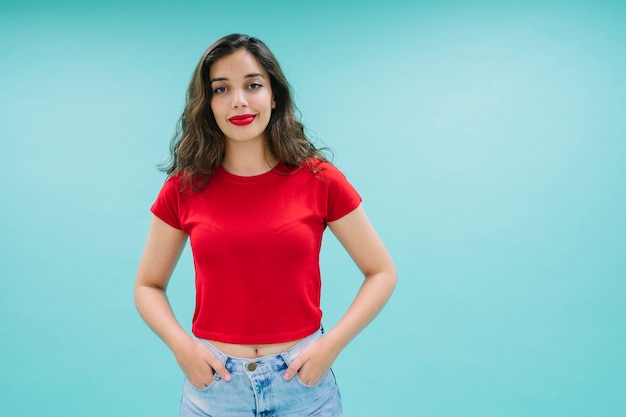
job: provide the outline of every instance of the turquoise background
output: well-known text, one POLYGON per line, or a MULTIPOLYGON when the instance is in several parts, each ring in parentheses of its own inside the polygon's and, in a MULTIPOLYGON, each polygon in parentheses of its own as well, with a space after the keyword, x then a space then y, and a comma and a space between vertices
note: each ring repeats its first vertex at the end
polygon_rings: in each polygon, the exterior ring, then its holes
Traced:
MULTIPOLYGON (((364 196, 366 210, 395 258, 401 279, 387 310, 343 352, 335 364, 347 416, 518 417, 626 416, 626 307, 626 3, 619 1, 417 1, 205 2, 123 1, 74 1, 4 1, 0 7, 0 174, 0 416, 176 416, 183 378, 170 352, 141 321, 131 300, 134 276, 146 236, 150 206, 165 177, 154 166, 165 159, 191 72, 208 44, 227 33, 242 32, 261 37, 277 55, 292 85, 304 121, 318 141, 335 149, 335 162, 364 196)), ((330 327, 344 311, 360 283, 360 274, 330 235, 323 253, 325 324, 330 327)), ((193 304, 193 271, 186 251, 171 283, 170 298, 180 321, 189 329, 193 304)))

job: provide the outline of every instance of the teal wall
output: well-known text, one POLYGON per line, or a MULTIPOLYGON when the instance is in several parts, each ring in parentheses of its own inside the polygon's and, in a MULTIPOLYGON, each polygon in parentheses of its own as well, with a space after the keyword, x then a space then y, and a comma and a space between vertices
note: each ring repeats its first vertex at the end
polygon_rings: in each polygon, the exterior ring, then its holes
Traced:
MULTIPOLYGON (((214 40, 233 31, 261 37, 278 56, 291 83, 305 122, 318 141, 335 149, 335 161, 363 195, 368 213, 396 259, 401 281, 386 311, 345 350, 335 364, 347 416, 510 417, 626 416, 626 305, 626 3, 619 1, 323 1, 298 2, 32 1, 0 4, 0 350, 0 416, 176 416, 183 376, 169 351, 137 316, 131 299, 134 275, 148 228, 149 208, 165 177, 154 166, 165 158, 191 72, 204 49, 214 40)), ((325 325, 335 322, 358 288, 361 276, 330 235, 323 253, 325 325)), ((171 284, 172 305, 188 329, 193 305, 193 271, 186 251, 171 284)))

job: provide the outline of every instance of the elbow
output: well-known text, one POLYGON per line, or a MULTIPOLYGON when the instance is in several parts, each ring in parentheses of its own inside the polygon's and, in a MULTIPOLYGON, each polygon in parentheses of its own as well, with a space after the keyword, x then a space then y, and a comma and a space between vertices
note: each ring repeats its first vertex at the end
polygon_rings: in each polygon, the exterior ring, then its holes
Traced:
POLYGON ((364 274, 366 280, 374 278, 373 279, 379 282, 381 286, 381 290, 385 292, 390 296, 394 290, 397 284, 398 278, 397 270, 392 262, 384 267, 373 271, 365 272, 364 274))
POLYGON ((164 292, 164 289, 157 285, 152 282, 149 278, 142 274, 138 274, 134 285, 133 294, 133 299, 136 309, 141 312, 143 304, 147 304, 145 300, 149 299, 154 291, 160 291, 164 292))
POLYGON ((140 310, 143 291, 143 286, 136 282, 134 286, 133 293, 133 300, 135 307, 139 312, 140 310))
POLYGON ((392 265, 391 269, 387 272, 388 280, 391 290, 392 293, 397 284, 398 280, 398 274, 396 268, 392 265))
POLYGON ((393 292, 397 284, 398 280, 398 274, 395 265, 391 259, 389 259, 385 266, 382 270, 382 275, 384 276, 385 282, 389 291, 389 296, 393 292))

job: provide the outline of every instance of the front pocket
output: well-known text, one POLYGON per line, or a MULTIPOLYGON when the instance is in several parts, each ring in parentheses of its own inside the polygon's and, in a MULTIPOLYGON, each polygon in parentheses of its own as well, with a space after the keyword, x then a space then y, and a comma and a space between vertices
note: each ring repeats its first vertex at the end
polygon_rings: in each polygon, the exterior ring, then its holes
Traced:
POLYGON ((320 386, 329 378, 329 374, 331 374, 330 369, 326 374, 320 381, 313 385, 309 385, 304 383, 299 377, 299 373, 298 372, 295 376, 296 381, 301 385, 306 388, 310 389, 315 388, 320 386))
POLYGON ((193 384, 187 379, 186 379, 191 388, 199 392, 205 392, 212 388, 220 378, 219 374, 216 372, 214 372, 213 379, 206 387, 202 388, 197 387, 193 384))

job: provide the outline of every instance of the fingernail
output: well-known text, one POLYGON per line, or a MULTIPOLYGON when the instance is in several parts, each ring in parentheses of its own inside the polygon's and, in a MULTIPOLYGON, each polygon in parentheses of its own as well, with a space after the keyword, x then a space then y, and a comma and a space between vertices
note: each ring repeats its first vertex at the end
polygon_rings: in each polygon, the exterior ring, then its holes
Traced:
POLYGON ((230 374, 226 374, 223 379, 226 381, 230 381, 231 380, 231 376, 230 374))
POLYGON ((289 373, 285 373, 284 378, 284 380, 289 380, 291 379, 291 375, 289 373))

